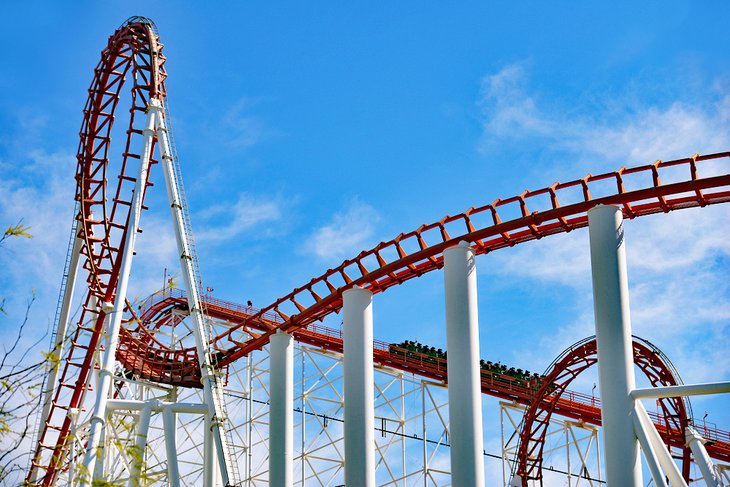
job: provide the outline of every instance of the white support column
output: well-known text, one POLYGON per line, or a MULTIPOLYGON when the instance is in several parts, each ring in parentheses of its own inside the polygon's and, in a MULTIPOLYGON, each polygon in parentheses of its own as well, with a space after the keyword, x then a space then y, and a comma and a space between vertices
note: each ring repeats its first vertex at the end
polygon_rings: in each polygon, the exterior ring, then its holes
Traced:
POLYGON ((691 450, 696 464, 697 464, 708 487, 722 487, 720 479, 715 470, 714 464, 708 454, 704 446, 704 440, 698 432, 691 427, 686 427, 685 436, 687 443, 691 450))
MULTIPOLYGON (((105 425, 106 406, 113 378, 116 351, 126 298, 128 283, 138 230, 149 163, 152 155, 155 123, 158 108, 150 106, 147 113, 147 117, 143 134, 143 148, 140 158, 140 164, 130 208, 126 237, 122 253, 119 274, 114 303, 103 303, 102 309, 107 315, 112 314, 106 333, 108 337, 108 345, 104 352, 97 395, 90 423, 89 434, 84 462, 85 471, 89 473, 95 472, 98 450, 104 433, 105 425)), ((87 485, 89 478, 82 478, 80 485, 87 485)))
POLYGON ((147 402, 141 412, 137 426, 136 437, 136 441, 132 460, 132 464, 128 483, 128 487, 140 487, 147 484, 146 482, 141 482, 140 476, 145 468, 145 452, 147 444, 147 439, 152 411, 152 403, 147 402))
POLYGON ((343 349, 344 415, 345 472, 345 485, 352 486, 375 487, 374 438, 374 390, 372 292, 358 287, 343 291, 343 326, 344 330, 343 349))
POLYGON ((204 455, 203 462, 204 464, 203 487, 216 487, 216 475, 217 463, 215 459, 215 447, 212 430, 212 422, 210 418, 210 414, 206 413, 204 420, 204 455))
POLYGON ((421 389, 421 410, 422 444, 423 466, 423 487, 428 487, 428 443, 426 417, 426 384, 422 379, 420 383, 421 389))
MULTIPOLYGON (((71 303, 75 289, 79 258, 82 241, 78 236, 74 236, 66 278, 66 282, 55 332, 55 341, 51 352, 57 360, 49 361, 49 371, 44 383, 43 400, 43 406, 38 424, 41 430, 48 418, 56 387, 58 373, 63 360, 64 344, 70 315, 71 303)), ((35 468, 30 482, 35 484, 42 469, 35 468)), ((77 233, 77 220, 73 221, 72 232, 77 233)))
POLYGON ((479 336, 477 290, 475 254, 466 242, 461 242, 456 246, 444 250, 444 266, 447 345, 449 363, 448 370, 448 384, 452 485, 461 487, 484 486, 483 449, 483 438, 479 357, 479 336))
POLYGON ((109 463, 109 456, 106 456, 106 448, 107 444, 106 439, 106 429, 101 431, 100 446, 98 449, 98 456, 92 475, 93 483, 101 483, 104 478, 104 474, 107 470, 109 463))
MULTIPOLYGON (((219 470, 224 485, 231 484, 237 481, 234 474, 236 467, 225 432, 227 418, 224 409, 224 399, 220 382, 216 375, 216 368, 211 360, 208 339, 209 326, 203 312, 197 279, 192 248, 185 220, 181 193, 175 178, 174 159, 165 120, 160 106, 156 122, 156 128, 162 165, 180 260, 181 270, 187 298, 190 316, 194 324, 193 331, 195 336, 196 348, 201 371, 201 381, 203 385, 205 401, 208 406, 212 420, 212 430, 219 470)), ((153 99, 150 103, 161 103, 153 99)))
POLYGON ((165 440, 167 460, 168 484, 171 487, 179 487, 180 483, 179 469, 176 444, 176 415, 170 404, 163 407, 163 425, 165 436, 165 440))
POLYGON ((639 457, 638 441, 634 431, 633 420, 634 402, 630 395, 635 386, 635 380, 629 306, 629 296, 622 213, 618 207, 598 205, 588 212, 596 336, 598 356, 599 381, 602 404, 602 417, 606 478, 608 487, 639 487, 642 482, 641 465, 639 457))
POLYGON ((77 466, 76 465, 76 446, 78 442, 77 433, 77 426, 79 411, 76 407, 69 410, 69 415, 71 422, 69 437, 70 446, 69 449, 69 469, 68 480, 69 478, 68 486, 73 487, 76 483, 77 466))
POLYGON ((273 487, 291 487, 293 483, 293 434, 294 430, 293 411, 294 407, 293 396, 294 385, 293 376, 293 340, 290 334, 279 331, 270 337, 270 377, 269 438, 269 485, 273 487))

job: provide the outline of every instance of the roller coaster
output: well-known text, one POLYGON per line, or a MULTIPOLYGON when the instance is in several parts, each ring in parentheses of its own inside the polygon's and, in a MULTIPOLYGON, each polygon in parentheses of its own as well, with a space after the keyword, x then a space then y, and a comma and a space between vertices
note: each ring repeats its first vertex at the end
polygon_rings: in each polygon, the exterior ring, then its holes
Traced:
MULTIPOLYGON (((445 267, 444 251, 462 244, 479 256, 589 226, 589 210, 602 205, 617 207, 625 219, 730 202, 730 152, 692 156, 591 175, 476 206, 402 234, 341 263, 260 309, 216 299, 203 291, 166 97, 165 57, 156 27, 147 18, 130 18, 108 40, 88 91, 77 156, 75 211, 51 350, 60 360, 51 366, 44 388, 43 405, 26 485, 91 485, 95 479, 123 478, 131 485, 252 485, 269 481, 268 474, 255 474, 251 457, 242 476, 241 456, 275 455, 255 448, 249 431, 245 446, 235 433, 237 412, 230 412, 232 382, 245 361, 251 387, 254 355, 268 348, 275 336, 290 335, 299 344, 335 357, 347 356, 344 332, 324 327, 324 318, 344 310, 346 292, 357 289, 377 295, 417 277, 445 267), (165 288, 142 303, 131 303, 126 295, 140 221, 156 167, 163 172, 179 253, 184 290, 165 288), (201 444, 200 467, 178 464, 180 441, 168 437, 182 434, 174 415, 193 414, 207 426, 204 440, 186 431, 188 444, 201 444), (149 459, 156 454, 148 431, 160 411, 165 417, 160 439, 168 453, 151 477, 149 459), (111 142, 121 99, 131 101, 121 156, 114 152, 111 142), (123 474, 115 475, 111 452, 124 460, 123 474), (72 320, 73 301, 80 302, 81 312, 72 320), (124 438, 119 431, 125 421, 133 423, 124 438)), ((600 399, 567 389, 582 371, 598 363, 597 339, 591 336, 563 352, 545 372, 536 373, 484 360, 475 363, 481 393, 524 407, 512 477, 524 485, 543 481, 543 450, 552 415, 591 425, 603 424, 600 399)), ((649 414, 657 434, 679 462, 684 482, 690 482, 690 466, 695 459, 684 434, 690 426, 702 436, 708 457, 722 463, 730 463, 730 434, 693 419, 688 399, 674 396, 658 398, 659 412, 649 414)), ((414 342, 387 343, 372 341, 372 364, 449 387, 449 353, 414 342)), ((634 363, 655 388, 681 386, 681 379, 669 360, 652 343, 634 336, 632 350, 634 363)), ((334 485, 341 477, 333 476, 328 482, 303 473, 298 482, 316 478, 324 485, 334 485)), ((407 474, 392 485, 410 485, 407 474)), ((273 408, 275 387, 264 380, 262 388, 271 387, 273 408)), ((250 409, 247 424, 255 422, 250 409)), ((383 453, 379 465, 388 463, 383 453)))

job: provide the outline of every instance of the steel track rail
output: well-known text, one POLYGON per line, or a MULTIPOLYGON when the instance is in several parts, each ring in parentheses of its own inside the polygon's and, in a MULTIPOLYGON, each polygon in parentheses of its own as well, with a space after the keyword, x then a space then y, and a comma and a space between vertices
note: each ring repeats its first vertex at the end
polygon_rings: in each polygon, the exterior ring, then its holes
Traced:
POLYGON ((106 313, 102 303, 114 303, 121 262, 120 251, 127 239, 128 221, 132 197, 131 190, 136 180, 128 167, 141 156, 132 150, 142 133, 140 123, 150 99, 165 97, 165 59, 152 23, 148 19, 132 18, 119 28, 109 39, 94 73, 85 107, 77 156, 76 195, 80 210, 76 217, 82 244, 81 248, 82 268, 88 272, 86 291, 80 316, 70 336, 65 355, 57 358, 62 362, 60 377, 56 385, 49 414, 39 427, 38 439, 26 480, 27 485, 54 485, 61 470, 69 443, 72 421, 82 405, 86 392, 90 389, 89 378, 95 362, 95 354, 100 344, 106 313), (131 78, 130 85, 131 107, 119 172, 115 179, 109 177, 110 148, 116 110, 127 78, 131 78))
MULTIPOLYGON (((517 453, 516 471, 524 487, 534 480, 542 481, 543 451, 549 424, 553 414, 572 416, 577 413, 585 416, 576 419, 601 426, 600 409, 597 418, 585 413, 582 407, 560 400, 573 396, 566 388, 584 371, 597 363, 597 348, 594 336, 573 345, 560 354, 549 368, 542 385, 528 404, 520 430, 520 440, 517 453)), ((685 429, 691 422, 689 402, 686 398, 664 398, 657 402, 662 412, 653 418, 656 427, 667 446, 679 450, 682 463, 682 470, 685 480, 689 479, 691 461, 689 448, 685 447, 685 429)), ((675 373, 675 369, 667 357, 657 348, 645 340, 634 336, 633 343, 634 362, 654 387, 680 384, 681 380, 675 373)), ((711 449, 713 458, 728 461, 728 445, 722 443, 711 449)))
MULTIPOLYGON (((591 337, 575 344, 559 355, 538 384, 518 380, 508 375, 481 370, 481 386, 483 394, 514 402, 528 407, 522 430, 519 457, 521 473, 525 479, 539 479, 542 465, 542 446, 550 416, 554 414, 595 425, 601 426, 600 399, 566 389, 571 382, 583 371, 596 363, 595 338, 591 337)), ((416 353, 405 354, 396 346, 377 340, 373 344, 373 357, 376 364, 410 373, 447 384, 447 359, 416 353)), ((673 398, 661 401, 662 412, 651 417, 666 444, 681 450, 685 442, 683 428, 692 420, 688 401, 673 398)), ((681 382, 671 362, 660 350, 645 340, 635 337, 634 342, 635 362, 653 385, 673 385, 681 382)), ((311 324, 292 332, 298 342, 336 353, 344 352, 341 332, 317 324, 311 324)), ((152 328, 155 323, 169 320, 173 310, 185 309, 186 299, 182 292, 173 290, 169 295, 151 298, 140 315, 141 322, 152 328)), ((207 307, 212 318, 227 322, 234 326, 245 322, 260 311, 239 304, 208 297, 207 307)), ((725 462, 730 461, 730 432, 717 430, 705 432, 711 441, 706 447, 712 458, 725 462)), ((157 364, 135 369, 142 379, 179 385, 175 378, 178 374, 170 376, 168 371, 174 364, 168 361, 159 369, 157 364)), ((135 363, 118 353, 118 359, 127 367, 135 367, 135 363)), ((253 327, 258 330, 266 329, 266 325, 259 323, 253 327)), ((140 354, 146 356, 155 353, 150 349, 140 354)), ((684 458, 685 469, 689 464, 689 458, 684 458)))
POLYGON ((220 365, 226 365, 264 346, 276 329, 291 332, 339 311, 342 305, 342 292, 354 286, 361 286, 377 294, 443 266, 443 251, 461 241, 469 242, 479 255, 587 226, 587 210, 600 204, 621 206, 625 217, 631 219, 646 215, 730 201, 730 151, 639 166, 556 184, 534 191, 529 191, 451 216, 383 242, 317 277, 267 306, 245 322, 215 337, 213 341, 222 354, 220 365), (277 320, 268 320, 268 329, 251 340, 246 337, 253 322, 267 323, 263 318, 268 315, 277 315, 277 320), (724 165, 720 172, 708 170, 704 178, 700 173, 703 164, 708 165, 708 161, 720 162, 724 165), (504 220, 500 213, 506 214, 511 206, 520 216, 504 220), (671 183, 661 183, 664 174, 674 179, 671 183), (593 191, 605 193, 600 196, 592 196, 593 191))

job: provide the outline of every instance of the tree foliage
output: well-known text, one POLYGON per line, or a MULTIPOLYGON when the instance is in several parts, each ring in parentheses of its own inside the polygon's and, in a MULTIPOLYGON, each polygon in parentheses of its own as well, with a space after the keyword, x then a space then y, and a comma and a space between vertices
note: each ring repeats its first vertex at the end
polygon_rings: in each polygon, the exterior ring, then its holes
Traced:
MULTIPOLYGON (((29 345, 24 339, 29 323, 29 315, 36 298, 34 291, 26 302, 24 316, 14 335, 3 338, 0 354, 0 484, 9 485, 25 471, 30 454, 28 446, 35 426, 34 422, 39 408, 41 391, 46 369, 47 357, 39 358, 38 347, 45 339, 47 333, 29 345)), ((16 225, 8 227, 0 237, 0 247, 4 246, 7 240, 13 238, 32 238, 29 226, 23 224, 21 219, 16 225)), ((5 297, 0 297, 0 314, 6 316, 5 297)))

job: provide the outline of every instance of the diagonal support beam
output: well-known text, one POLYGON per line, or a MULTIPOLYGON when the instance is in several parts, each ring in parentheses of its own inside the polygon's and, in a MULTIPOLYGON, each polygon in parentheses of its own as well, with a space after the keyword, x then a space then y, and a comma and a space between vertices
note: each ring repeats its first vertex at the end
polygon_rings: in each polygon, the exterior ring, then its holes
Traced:
POLYGON ((694 428, 688 426, 685 432, 687 443, 693 454, 696 464, 697 464, 708 487, 723 487, 720 479, 716 472, 715 467, 704 446, 704 440, 694 428))
POLYGON ((634 430, 642 446, 643 451, 652 472, 654 480, 657 485, 666 485, 663 479, 665 474, 669 481, 671 487, 687 487, 687 483, 684 480, 677 466, 663 442, 661 438, 644 407, 640 402, 636 401, 634 406, 633 417, 632 419, 634 430), (659 468, 663 469, 663 474, 659 468))
POLYGON ((88 474, 95 471, 98 458, 103 453, 102 440, 106 424, 106 408, 110 393, 114 371, 116 352, 126 299, 127 291, 142 207, 143 197, 147 180, 147 175, 153 148, 155 123, 160 109, 150 104, 143 134, 143 150, 141 154, 139 170, 137 176, 123 246, 120 274, 113 303, 103 303, 102 309, 108 316, 106 333, 108 340, 99 374, 99 385, 90 424, 89 436, 84 461, 84 470, 86 474, 81 476, 79 486, 86 486, 91 480, 88 474))
MULTIPOLYGON (((195 257, 186 219, 183 197, 175 174, 173 149, 161 105, 156 112, 156 132, 159 141, 163 170, 180 260, 181 271, 186 291, 190 315, 194 324, 193 330, 195 337, 196 348, 201 371, 201 379, 204 389, 205 402, 208 406, 211 423, 211 429, 219 468, 224 486, 235 485, 236 460, 233 455, 225 430, 228 421, 220 379, 217 375, 217 368, 211 359, 209 337, 209 327, 202 305, 196 270, 195 257)), ((151 103, 161 104, 156 100, 151 100, 151 103)))

